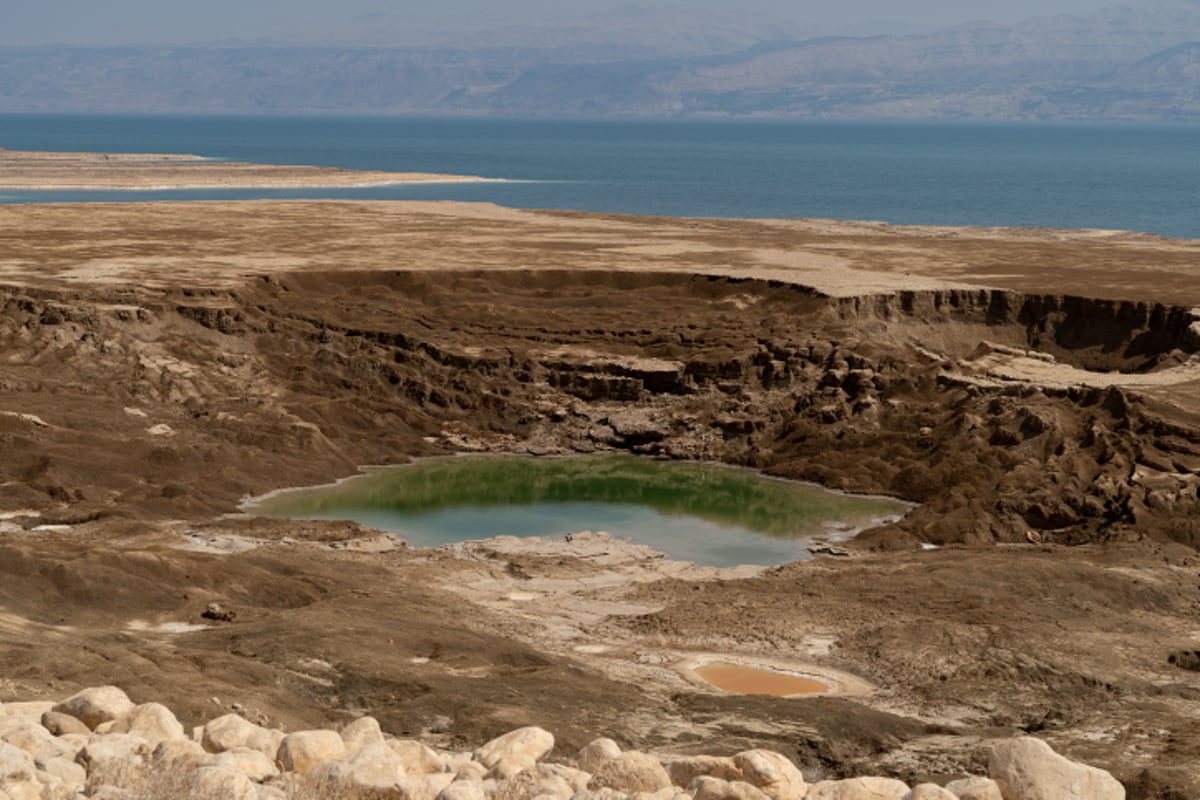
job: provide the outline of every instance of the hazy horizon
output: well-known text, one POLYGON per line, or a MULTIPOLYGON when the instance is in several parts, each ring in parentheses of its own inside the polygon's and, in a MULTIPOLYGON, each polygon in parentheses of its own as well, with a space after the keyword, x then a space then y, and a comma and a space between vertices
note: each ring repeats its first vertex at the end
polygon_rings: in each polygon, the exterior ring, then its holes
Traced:
POLYGON ((371 15, 385 15, 415 32, 474 32, 497 26, 510 27, 566 22, 576 18, 640 6, 652 10, 685 9, 696 17, 705 14, 772 17, 814 34, 843 32, 874 33, 894 28, 897 33, 985 20, 1007 24, 1035 16, 1085 13, 1120 4, 1101 0, 1014 0, 999 7, 991 0, 845 0, 837 4, 807 0, 744 0, 735 5, 725 2, 680 3, 676 0, 566 0, 510 0, 501 12, 485 0, 442 0, 434 10, 426 3, 365 0, 212 0, 205 4, 174 5, 157 0, 109 0, 102 5, 91 0, 44 0, 37 4, 16 4, 7 13, 0 39, 3 46, 71 45, 178 44, 263 39, 317 41, 325 30, 342 37, 354 36, 355 21, 371 15))

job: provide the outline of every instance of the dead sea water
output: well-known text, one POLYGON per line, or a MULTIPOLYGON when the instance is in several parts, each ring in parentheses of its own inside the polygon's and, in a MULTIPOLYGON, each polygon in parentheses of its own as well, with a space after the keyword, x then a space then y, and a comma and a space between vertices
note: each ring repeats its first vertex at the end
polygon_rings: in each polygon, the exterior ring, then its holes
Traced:
POLYGON ((271 164, 303 164, 369 170, 417 171, 503 178, 513 183, 374 187, 359 189, 120 192, 6 192, 0 202, 40 202, 281 198, 440 199, 493 202, 515 208, 552 208, 683 217, 809 217, 923 224, 1126 229, 1200 239, 1200 138, 1194 125, 1026 122, 583 121, 329 117, 93 115, 0 115, 0 148, 37 150, 195 154, 212 158, 271 164))
POLYGON ((542 458, 507 456, 474 456, 430 459, 399 467, 374 468, 336 485, 276 493, 248 503, 247 511, 277 518, 348 519, 396 533, 415 546, 431 546, 502 535, 551 536, 586 530, 602 530, 657 548, 673 558, 714 566, 782 564, 809 556, 806 547, 814 536, 836 536, 902 515, 910 506, 888 498, 848 496, 810 485, 764 477, 752 471, 713 464, 660 461, 629 456, 542 458))

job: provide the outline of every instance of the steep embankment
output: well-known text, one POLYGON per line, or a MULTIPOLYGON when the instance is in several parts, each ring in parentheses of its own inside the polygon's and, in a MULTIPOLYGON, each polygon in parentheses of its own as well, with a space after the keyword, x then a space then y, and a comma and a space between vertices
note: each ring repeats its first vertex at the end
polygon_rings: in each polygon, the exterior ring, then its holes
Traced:
POLYGON ((610 449, 747 464, 849 490, 890 493, 925 504, 895 528, 872 532, 865 541, 884 548, 916 543, 1023 541, 1030 537, 1072 542, 1147 535, 1199 543, 1200 429, 1195 413, 1177 404, 1199 380, 1194 315, 1181 308, 991 290, 934 290, 835 298, 789 283, 692 274, 544 271, 276 273, 230 289, 101 288, 84 292, 23 288, 5 289, 0 344, 10 354, 3 368, 5 461, 8 509, 36 509, 47 521, 103 515, 202 516, 231 510, 242 495, 345 475, 358 465, 462 448, 551 452, 610 449))

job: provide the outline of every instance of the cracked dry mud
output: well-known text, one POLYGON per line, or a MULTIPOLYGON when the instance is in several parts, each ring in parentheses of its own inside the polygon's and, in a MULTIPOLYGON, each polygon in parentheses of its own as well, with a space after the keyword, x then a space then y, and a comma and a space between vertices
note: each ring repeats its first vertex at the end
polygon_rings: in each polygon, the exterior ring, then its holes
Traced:
POLYGON ((989 739, 1033 731, 1067 755, 1114 772, 1136 797, 1196 797, 1200 783, 1200 675, 1181 654, 1200 649, 1200 276, 1200 244, 1122 233, 921 228, 814 221, 669 220, 428 203, 265 202, 0 207, 0 512, 0 700, 61 696, 78 687, 112 682, 198 722, 231 703, 293 729, 373 714, 394 734, 474 742, 528 723, 551 729, 568 750, 604 734, 634 748, 710 753, 766 746, 829 775, 892 774, 907 781, 979 771, 989 739), (847 490, 886 493, 922 504, 898 524, 865 532, 850 544, 851 558, 820 558, 765 570, 696 568, 603 536, 554 541, 499 539, 432 550, 411 549, 355 524, 269 521, 237 514, 243 496, 350 475, 357 466, 465 450, 546 453, 614 450, 742 464, 847 490), (709 656, 862 681, 846 694, 786 700, 725 694, 688 680, 686 665, 709 656), (203 619, 210 602, 237 613, 230 623, 203 619))

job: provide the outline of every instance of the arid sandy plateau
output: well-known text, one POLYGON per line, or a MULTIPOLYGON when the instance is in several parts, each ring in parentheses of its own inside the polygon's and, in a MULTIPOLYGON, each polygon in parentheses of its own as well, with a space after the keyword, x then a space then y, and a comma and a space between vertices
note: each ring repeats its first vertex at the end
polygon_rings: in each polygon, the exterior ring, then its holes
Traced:
MULTIPOLYGON (((911 784, 985 773, 990 743, 1031 732, 1065 755, 1112 772, 1134 798, 1200 798, 1200 343, 1200 243, 1125 232, 901 227, 863 221, 665 219, 421 202, 265 201, 0 206, 0 701, 59 699, 87 685, 118 684, 136 702, 163 701, 189 726, 235 709, 257 722, 289 729, 338 725, 370 713, 389 731, 446 747, 469 747, 525 724, 547 728, 570 753, 599 736, 654 753, 728 755, 760 746, 785 754, 810 776, 890 775, 911 784), (368 465, 462 451, 561 453, 615 451, 739 464, 848 491, 887 494, 920 504, 898 523, 867 531, 830 554, 780 567, 719 570, 670 561, 619 538, 495 539, 424 551, 351 523, 272 521, 239 513, 241 499, 283 487, 328 482, 368 465), (787 699, 724 693, 695 680, 694 667, 710 659, 787 670, 827 681, 830 695, 787 699), (201 616, 213 602, 235 614, 231 622, 201 616)), ((4 186, 112 186, 111 162, 16 173, 1 159, 4 186)), ((240 166, 208 162, 210 185, 237 183, 240 166)), ((305 183, 289 168, 277 168, 282 186, 305 183)))

